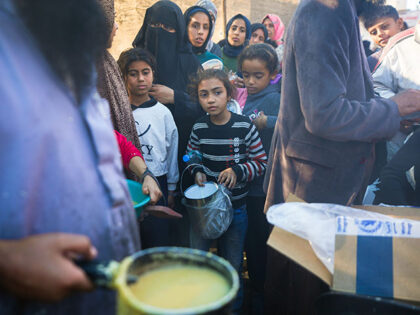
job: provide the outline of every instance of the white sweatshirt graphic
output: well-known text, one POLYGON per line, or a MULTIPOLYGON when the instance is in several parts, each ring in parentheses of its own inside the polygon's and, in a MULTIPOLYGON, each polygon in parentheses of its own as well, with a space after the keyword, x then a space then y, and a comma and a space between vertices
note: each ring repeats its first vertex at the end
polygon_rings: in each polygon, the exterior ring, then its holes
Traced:
POLYGON ((176 189, 176 185, 179 179, 178 165, 177 161, 178 143, 178 132, 172 115, 168 108, 161 103, 154 101, 149 101, 132 111, 134 118, 143 156, 148 167, 155 176, 167 175, 168 186, 168 190, 173 191, 176 189))

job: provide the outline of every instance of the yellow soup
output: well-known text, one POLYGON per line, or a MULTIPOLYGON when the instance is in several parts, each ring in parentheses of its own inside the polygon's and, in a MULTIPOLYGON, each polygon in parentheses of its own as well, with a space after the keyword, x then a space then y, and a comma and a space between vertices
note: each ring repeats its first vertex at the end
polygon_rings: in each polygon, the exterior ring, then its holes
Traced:
POLYGON ((211 303, 216 301, 223 297, 229 290, 229 283, 224 277, 217 272, 207 268, 188 266, 172 266, 153 270, 142 275, 136 283, 130 287, 137 299, 149 305, 161 308, 170 309, 177 309, 194 307, 211 303))

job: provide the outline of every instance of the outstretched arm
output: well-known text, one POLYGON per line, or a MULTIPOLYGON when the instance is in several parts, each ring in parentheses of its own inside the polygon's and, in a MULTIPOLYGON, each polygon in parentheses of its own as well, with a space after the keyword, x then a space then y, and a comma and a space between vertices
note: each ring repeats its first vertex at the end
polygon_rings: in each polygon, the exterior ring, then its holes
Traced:
MULTIPOLYGON (((142 178, 144 173, 147 169, 147 166, 140 151, 124 136, 115 130, 114 131, 115 135, 118 143, 121 155, 124 168, 131 170, 137 177, 142 178)), ((145 175, 143 182, 143 193, 150 196, 151 200, 151 204, 157 203, 162 196, 161 191, 157 183, 152 176, 145 175)))
POLYGON ((147 169, 147 167, 143 159, 138 156, 134 156, 129 163, 129 169, 132 171, 140 178, 144 177, 142 184, 143 193, 150 196, 151 200, 150 202, 152 205, 157 203, 160 199, 162 197, 162 193, 157 183, 153 177, 149 175, 143 176, 147 169))
MULTIPOLYGON (((313 1, 300 14, 303 23, 297 23, 293 31, 296 38, 293 49, 295 53, 295 62, 301 110, 305 120, 305 127, 310 133, 323 138, 335 141, 364 141, 368 142, 393 136, 398 129, 400 120, 397 103, 389 99, 375 98, 368 100, 360 100, 348 98, 349 81, 354 71, 350 66, 357 65, 362 72, 362 65, 350 62, 355 56, 351 55, 350 48, 359 32, 353 16, 341 14, 334 9, 329 7, 322 1, 317 2, 313 1), (313 14, 313 8, 318 9, 320 14, 313 14), (329 26, 334 24, 334 28, 329 26)), ((365 75, 367 81, 369 76, 365 75)))

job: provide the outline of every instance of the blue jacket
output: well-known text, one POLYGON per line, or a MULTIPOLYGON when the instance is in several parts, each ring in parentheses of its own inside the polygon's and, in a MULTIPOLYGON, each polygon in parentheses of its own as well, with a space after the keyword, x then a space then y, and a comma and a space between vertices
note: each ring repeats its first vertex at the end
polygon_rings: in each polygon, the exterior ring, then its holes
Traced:
MULTIPOLYGON (((268 155, 269 152, 272 138, 279 110, 280 102, 280 93, 278 84, 270 84, 262 91, 256 94, 248 94, 246 102, 243 109, 243 114, 251 118, 251 120, 255 119, 259 112, 263 111, 267 118, 267 126, 263 130, 259 130, 260 137, 262 141, 264 149, 268 155)), ((263 176, 257 178, 252 182, 250 187, 249 196, 261 196, 265 195, 263 191, 263 176)))

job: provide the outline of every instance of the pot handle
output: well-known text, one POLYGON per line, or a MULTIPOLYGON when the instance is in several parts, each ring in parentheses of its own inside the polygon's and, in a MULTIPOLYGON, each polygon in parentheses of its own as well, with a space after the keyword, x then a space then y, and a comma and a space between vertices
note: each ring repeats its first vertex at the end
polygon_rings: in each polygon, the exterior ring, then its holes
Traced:
POLYGON ((90 261, 84 260, 78 260, 74 263, 85 272, 88 277, 96 286, 101 287, 111 288, 115 276, 118 269, 119 263, 112 261, 102 261, 94 260, 90 261))
POLYGON ((198 166, 202 167, 210 173, 210 170, 205 166, 201 164, 196 163, 192 163, 188 165, 187 165, 185 169, 183 171, 180 178, 180 191, 182 196, 185 196, 184 193, 182 186, 183 188, 183 180, 185 173, 190 167, 194 166, 198 166))

